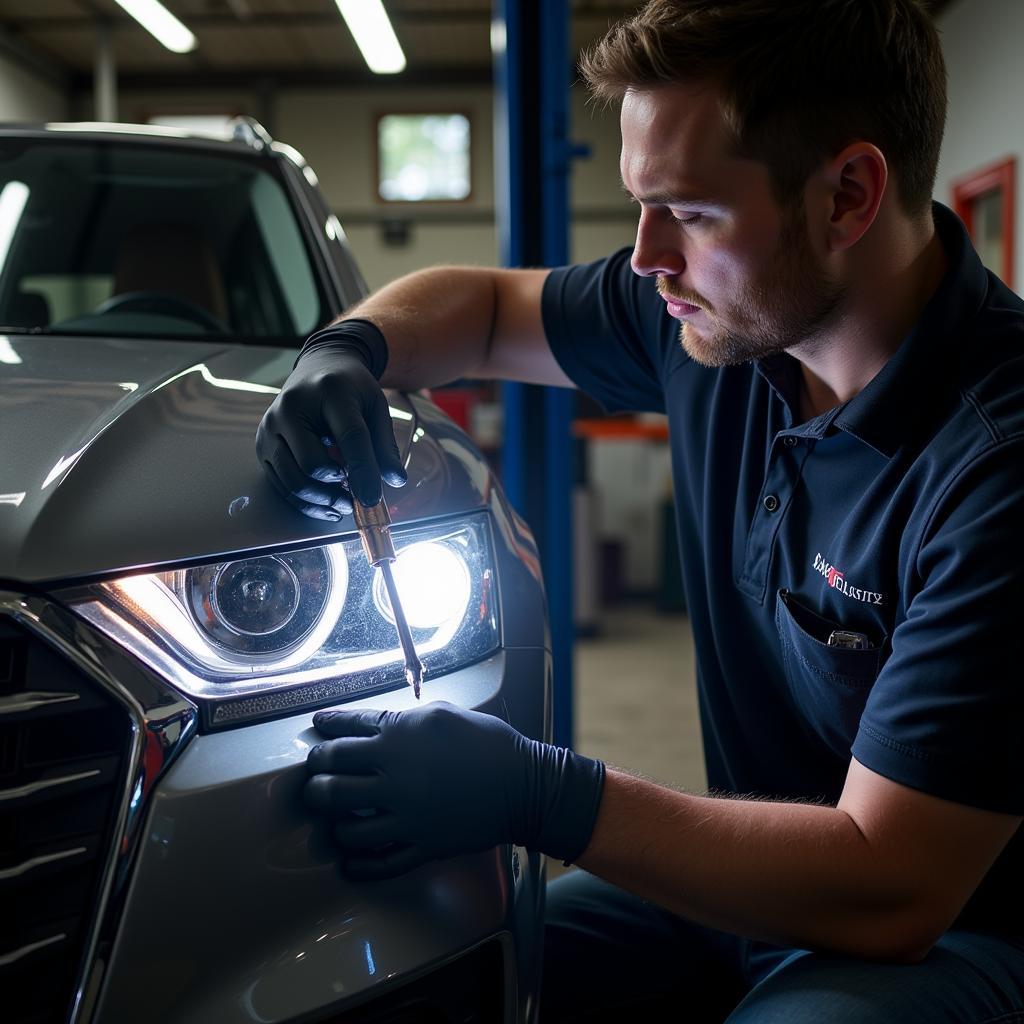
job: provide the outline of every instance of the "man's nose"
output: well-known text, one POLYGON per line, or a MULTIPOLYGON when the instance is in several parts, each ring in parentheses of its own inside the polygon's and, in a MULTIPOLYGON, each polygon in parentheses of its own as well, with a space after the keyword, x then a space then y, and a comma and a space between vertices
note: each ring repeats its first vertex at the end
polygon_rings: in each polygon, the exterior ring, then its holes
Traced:
POLYGON ((632 270, 640 276, 660 276, 671 277, 681 274, 686 268, 686 260, 679 246, 679 233, 674 221, 665 211, 642 210, 639 220, 634 250, 631 260, 632 270))

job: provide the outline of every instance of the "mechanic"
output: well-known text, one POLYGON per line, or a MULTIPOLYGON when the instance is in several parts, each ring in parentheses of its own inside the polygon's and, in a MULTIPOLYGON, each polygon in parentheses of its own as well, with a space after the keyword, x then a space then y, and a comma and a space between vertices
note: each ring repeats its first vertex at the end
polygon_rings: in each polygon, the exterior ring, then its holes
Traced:
POLYGON ((640 211, 635 247, 589 264, 553 270, 427 269, 392 283, 309 341, 258 431, 258 456, 278 488, 306 514, 335 519, 405 480, 380 385, 408 390, 472 376, 581 388, 610 409, 668 412, 686 592, 692 620, 710 795, 686 795, 519 734, 500 719, 438 703, 403 712, 324 711, 314 721, 326 740, 309 753, 308 802, 331 820, 347 871, 356 878, 383 878, 429 860, 512 841, 580 865, 548 887, 543 1020, 677 1019, 740 1022, 1024 1022, 1024 904, 1016 880, 1024 867, 1022 689, 1016 653, 1024 547, 1024 303, 983 268, 960 221, 931 199, 945 118, 945 70, 936 30, 918 0, 652 0, 587 54, 583 75, 597 99, 621 101, 621 180, 640 211), (327 462, 321 437, 337 438, 348 473, 327 462))

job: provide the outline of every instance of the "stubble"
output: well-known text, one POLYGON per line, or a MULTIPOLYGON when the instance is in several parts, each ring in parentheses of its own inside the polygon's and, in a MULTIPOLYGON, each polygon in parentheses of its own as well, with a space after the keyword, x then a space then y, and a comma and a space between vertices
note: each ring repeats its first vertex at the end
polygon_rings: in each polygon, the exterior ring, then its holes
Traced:
POLYGON ((712 325, 705 331, 688 322, 680 327, 681 346, 695 362, 708 367, 730 366, 768 357, 799 345, 813 344, 840 318, 845 294, 843 286, 829 277, 815 255, 809 241, 804 210, 800 206, 785 217, 776 249, 763 274, 721 311, 715 309, 705 298, 690 290, 671 287, 659 278, 658 289, 663 294, 700 307, 712 325))

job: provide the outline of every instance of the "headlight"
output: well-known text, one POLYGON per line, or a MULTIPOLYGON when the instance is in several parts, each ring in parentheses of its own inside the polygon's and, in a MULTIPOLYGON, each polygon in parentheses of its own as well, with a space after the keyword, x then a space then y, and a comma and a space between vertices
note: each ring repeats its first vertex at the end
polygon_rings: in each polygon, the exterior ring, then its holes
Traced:
MULTIPOLYGON (((403 660, 387 595, 377 574, 367 563, 357 536, 320 547, 213 563, 196 567, 128 577, 96 584, 67 597, 77 612, 201 704, 209 727, 218 727, 405 685, 403 660)), ((482 513, 462 520, 392 530, 398 557, 393 571, 427 680, 487 656, 499 646, 498 613, 487 515, 482 513)))

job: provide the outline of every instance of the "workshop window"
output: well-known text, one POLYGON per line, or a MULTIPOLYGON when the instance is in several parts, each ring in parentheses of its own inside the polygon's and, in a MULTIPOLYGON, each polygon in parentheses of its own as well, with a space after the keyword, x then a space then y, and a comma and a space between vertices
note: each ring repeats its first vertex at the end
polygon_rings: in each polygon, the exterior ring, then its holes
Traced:
POLYGON ((377 123, 377 185, 379 199, 391 202, 460 201, 469 198, 471 190, 470 145, 470 122, 468 116, 458 113, 388 114, 380 116, 377 123))

